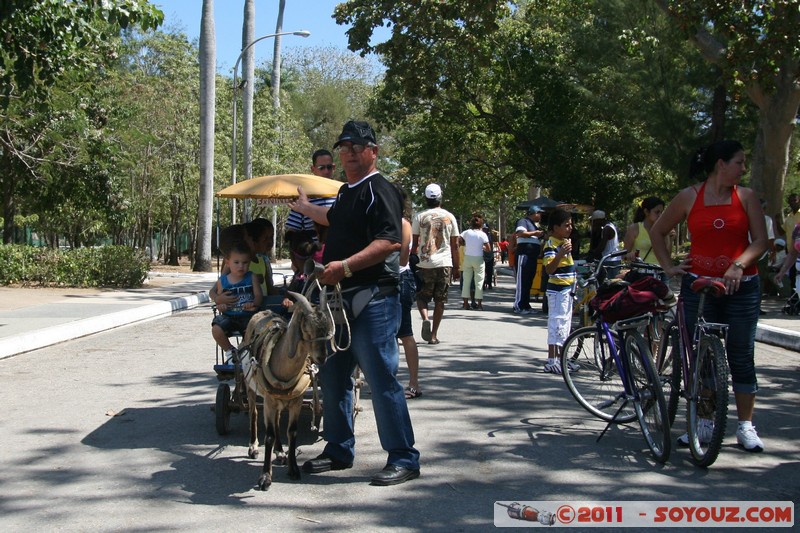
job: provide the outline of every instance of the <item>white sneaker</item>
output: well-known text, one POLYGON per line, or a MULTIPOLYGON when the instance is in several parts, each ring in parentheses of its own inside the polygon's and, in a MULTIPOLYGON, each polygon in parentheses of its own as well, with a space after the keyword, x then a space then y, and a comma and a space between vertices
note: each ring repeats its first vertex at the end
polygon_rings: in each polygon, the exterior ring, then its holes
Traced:
POLYGON ((226 364, 232 364, 234 361, 234 356, 236 349, 237 348, 233 348, 230 350, 228 350, 224 352, 223 359, 223 363, 226 364))
POLYGON ((535 313, 535 311, 534 310, 529 308, 530 309, 524 309, 520 311, 520 314, 526 315, 530 315, 535 313))
MULTIPOLYGON (((710 442, 714 428, 714 424, 713 421, 705 419, 700 419, 698 423, 698 434, 701 444, 706 444, 710 442)), ((689 447, 689 437, 688 433, 685 433, 677 439, 678 444, 684 447, 689 447)))
POLYGON ((763 443, 758 436, 754 426, 751 426, 745 429, 741 428, 737 429, 737 441, 746 451, 753 452, 761 452, 765 449, 763 443))
POLYGON ((559 361, 556 361, 551 363, 549 362, 544 365, 544 372, 562 375, 562 368, 559 361))
POLYGON ((577 372, 581 369, 580 368, 579 364, 573 361, 569 360, 567 363, 569 373, 577 372))

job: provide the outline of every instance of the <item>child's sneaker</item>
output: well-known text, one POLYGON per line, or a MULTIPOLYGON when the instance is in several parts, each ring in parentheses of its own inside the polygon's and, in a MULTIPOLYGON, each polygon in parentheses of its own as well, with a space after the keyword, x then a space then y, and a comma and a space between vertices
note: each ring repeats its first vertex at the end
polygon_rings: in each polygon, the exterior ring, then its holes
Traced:
POLYGON ((223 363, 228 364, 232 364, 236 361, 234 360, 236 349, 235 347, 231 349, 224 352, 223 357, 223 363))
MULTIPOLYGON (((710 442, 714 428, 714 424, 713 421, 705 419, 700 419, 698 422, 698 434, 701 444, 706 444, 710 442)), ((688 433, 685 433, 677 439, 678 444, 684 447, 689 447, 689 438, 688 433)))
POLYGON ((556 361, 546 363, 544 367, 544 372, 562 375, 562 368, 560 363, 557 359, 556 361))
POLYGON ((752 425, 746 428, 741 428, 737 429, 737 441, 746 451, 758 453, 764 451, 764 444, 758 436, 754 426, 752 425))
POLYGON ((573 361, 569 360, 567 364, 568 368, 568 371, 571 373, 577 372, 581 369, 580 368, 579 364, 573 361))

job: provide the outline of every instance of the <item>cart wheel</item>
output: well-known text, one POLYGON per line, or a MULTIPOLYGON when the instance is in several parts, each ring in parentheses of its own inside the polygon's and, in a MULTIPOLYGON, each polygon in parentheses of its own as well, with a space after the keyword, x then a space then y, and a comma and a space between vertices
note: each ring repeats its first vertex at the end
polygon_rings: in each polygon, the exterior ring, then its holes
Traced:
POLYGON ((231 398, 229 385, 226 383, 221 383, 217 390, 215 411, 216 419, 216 428, 219 435, 226 435, 230 430, 230 412, 231 414, 229 403, 231 398))

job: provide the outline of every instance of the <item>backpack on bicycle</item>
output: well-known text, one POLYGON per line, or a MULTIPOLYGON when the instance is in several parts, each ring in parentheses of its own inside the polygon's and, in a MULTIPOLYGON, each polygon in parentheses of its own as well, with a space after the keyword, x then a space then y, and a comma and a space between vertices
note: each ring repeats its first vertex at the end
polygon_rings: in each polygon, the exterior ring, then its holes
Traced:
POLYGON ((655 312, 670 306, 677 299, 666 284, 655 278, 648 276, 626 285, 617 283, 600 289, 590 303, 590 307, 596 315, 601 315, 605 321, 610 323, 650 312, 655 312))

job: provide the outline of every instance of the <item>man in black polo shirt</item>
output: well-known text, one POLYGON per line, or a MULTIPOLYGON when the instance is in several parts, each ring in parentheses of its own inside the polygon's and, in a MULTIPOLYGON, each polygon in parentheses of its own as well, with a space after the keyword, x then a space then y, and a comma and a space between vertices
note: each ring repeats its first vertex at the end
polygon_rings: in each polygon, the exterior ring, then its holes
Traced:
POLYGON ((414 436, 403 388, 396 376, 399 363, 399 353, 396 339, 401 311, 398 292, 402 207, 402 199, 398 189, 384 178, 376 169, 378 148, 373 130, 367 123, 350 121, 346 124, 334 147, 338 152, 347 180, 340 190, 333 206, 329 209, 311 204, 302 192, 291 208, 329 227, 323 258, 325 269, 318 280, 325 285, 340 283, 343 291, 371 290, 373 297, 358 315, 350 320, 351 344, 348 350, 337 352, 330 356, 319 372, 322 387, 325 449, 319 456, 302 465, 306 472, 316 473, 350 468, 353 462, 355 442, 352 417, 353 371, 357 363, 369 382, 380 441, 388 456, 386 466, 372 477, 372 485, 394 485, 419 477, 419 453, 414 447, 414 436))

